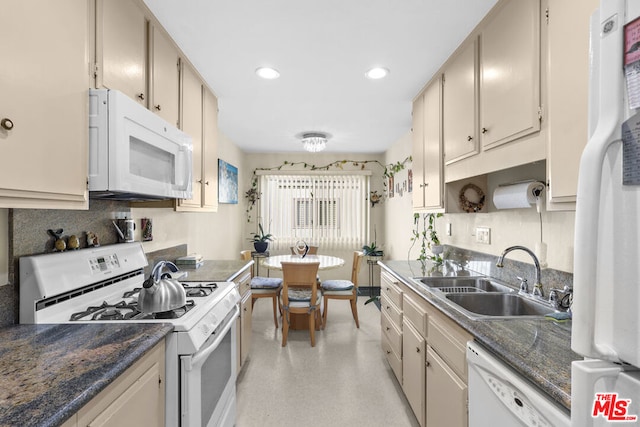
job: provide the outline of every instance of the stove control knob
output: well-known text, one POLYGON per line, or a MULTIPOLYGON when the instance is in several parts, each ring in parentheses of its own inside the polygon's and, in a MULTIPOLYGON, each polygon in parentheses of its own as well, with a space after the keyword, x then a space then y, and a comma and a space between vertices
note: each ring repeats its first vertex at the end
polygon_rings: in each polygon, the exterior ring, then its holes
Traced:
POLYGON ((201 327, 200 327, 203 334, 204 335, 206 336, 210 334, 210 329, 207 324, 202 324, 201 327))

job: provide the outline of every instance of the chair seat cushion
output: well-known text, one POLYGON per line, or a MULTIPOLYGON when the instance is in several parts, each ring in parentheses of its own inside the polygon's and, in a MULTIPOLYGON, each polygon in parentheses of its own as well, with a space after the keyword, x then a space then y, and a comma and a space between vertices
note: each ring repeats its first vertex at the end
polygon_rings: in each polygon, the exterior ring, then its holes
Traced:
MULTIPOLYGON (((288 292, 289 302, 310 302, 312 294, 311 289, 289 289, 288 292)), ((321 292, 319 290, 317 293, 317 300, 319 300, 321 296, 321 292)))
POLYGON ((250 285, 252 289, 272 289, 280 287, 284 279, 280 278, 260 277, 258 276, 251 279, 250 285))
POLYGON ((354 285, 351 281, 347 280, 324 280, 321 285, 322 289, 328 291, 342 291, 349 290, 353 289, 354 285))

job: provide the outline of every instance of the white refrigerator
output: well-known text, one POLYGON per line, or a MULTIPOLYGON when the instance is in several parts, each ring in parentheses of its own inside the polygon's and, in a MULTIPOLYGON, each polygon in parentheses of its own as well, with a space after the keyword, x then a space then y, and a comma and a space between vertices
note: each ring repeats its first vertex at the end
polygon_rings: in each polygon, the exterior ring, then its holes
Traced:
POLYGON ((640 0, 603 0, 591 19, 589 140, 581 159, 578 186, 575 231, 573 318, 572 327, 572 349, 585 357, 585 361, 577 361, 572 364, 571 417, 573 427, 625 425, 640 425, 640 108, 640 0))

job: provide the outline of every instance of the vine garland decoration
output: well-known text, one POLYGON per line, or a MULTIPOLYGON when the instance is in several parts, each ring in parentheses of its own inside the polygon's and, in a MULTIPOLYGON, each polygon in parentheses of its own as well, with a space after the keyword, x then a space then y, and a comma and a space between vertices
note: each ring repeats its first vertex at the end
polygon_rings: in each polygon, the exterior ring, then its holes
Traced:
POLYGON ((483 207, 485 202, 485 195, 481 188, 471 182, 462 187, 459 193, 459 202, 461 209, 468 213, 476 212, 480 211, 483 207), (467 199, 466 194, 466 190, 471 190, 475 192, 477 196, 478 202, 473 202, 467 199))
POLYGON ((303 170, 320 171, 327 171, 332 168, 343 169, 345 165, 350 164, 355 167, 360 167, 360 170, 364 170, 370 163, 384 168, 383 177, 383 191, 386 196, 388 189, 388 178, 392 177, 398 172, 405 169, 407 163, 412 162, 412 156, 408 156, 402 161, 385 165, 377 160, 367 160, 359 161, 344 159, 346 160, 338 160, 322 166, 317 166, 304 161, 296 162, 292 162, 285 160, 282 165, 268 168, 258 168, 254 169, 251 184, 251 188, 245 193, 245 197, 249 201, 246 211, 247 217, 247 221, 251 222, 251 211, 257 200, 259 200, 261 194, 258 191, 258 178, 257 171, 280 171, 284 167, 292 167, 301 166, 303 170))

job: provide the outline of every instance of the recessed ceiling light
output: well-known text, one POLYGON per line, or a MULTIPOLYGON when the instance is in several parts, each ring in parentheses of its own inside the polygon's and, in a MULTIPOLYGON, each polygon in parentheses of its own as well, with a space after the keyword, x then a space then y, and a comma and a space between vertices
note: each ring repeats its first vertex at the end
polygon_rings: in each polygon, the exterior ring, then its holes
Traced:
POLYGON ((379 67, 375 67, 367 71, 365 74, 366 77, 372 79, 381 79, 385 77, 389 74, 389 70, 386 68, 379 67))
POLYGON ((256 74, 260 77, 266 79, 277 79, 280 75, 280 74, 276 69, 268 67, 260 67, 255 70, 256 74))

